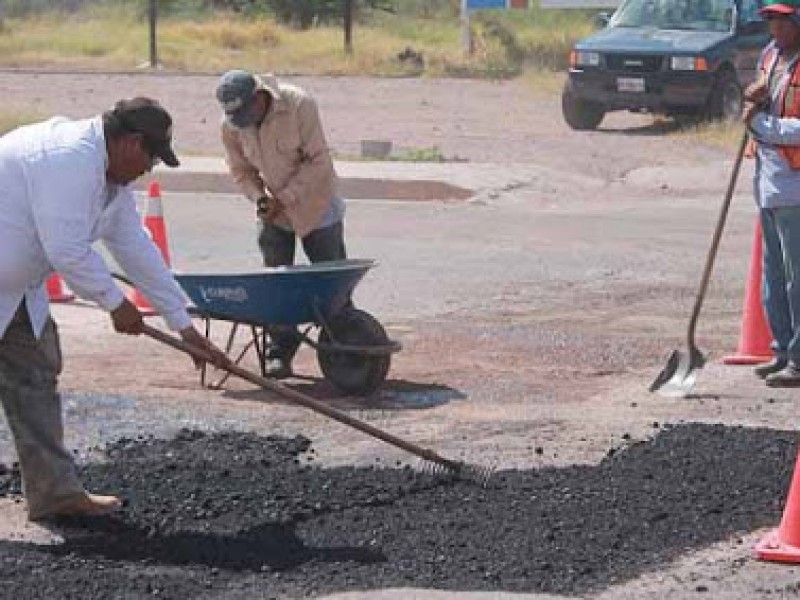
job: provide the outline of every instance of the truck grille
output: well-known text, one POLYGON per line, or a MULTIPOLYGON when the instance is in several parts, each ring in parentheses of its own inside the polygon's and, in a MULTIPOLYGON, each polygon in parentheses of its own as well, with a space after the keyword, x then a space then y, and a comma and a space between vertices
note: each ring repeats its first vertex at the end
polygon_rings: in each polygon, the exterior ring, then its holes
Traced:
POLYGON ((613 71, 642 73, 655 72, 660 70, 662 66, 663 57, 659 56, 641 55, 612 55, 605 56, 607 68, 613 71))

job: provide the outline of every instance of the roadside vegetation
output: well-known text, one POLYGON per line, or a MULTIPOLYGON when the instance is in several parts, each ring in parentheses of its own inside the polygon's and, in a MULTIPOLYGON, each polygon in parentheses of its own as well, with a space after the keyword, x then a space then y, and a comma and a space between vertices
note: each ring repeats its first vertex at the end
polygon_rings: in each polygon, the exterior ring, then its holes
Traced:
MULTIPOLYGON (((466 52, 462 44, 462 28, 459 16, 460 0, 353 0, 356 10, 350 54, 344 50, 342 0, 158 0, 157 55, 159 67, 167 71, 216 73, 232 67, 282 74, 490 78, 495 79, 519 78, 534 95, 557 97, 563 84, 568 55, 574 42, 594 31, 595 10, 542 10, 534 0, 529 10, 499 10, 474 13, 471 24, 472 52, 466 52)), ((0 0, 0 67, 124 71, 149 68, 150 48, 147 0, 0 0)), ((669 135, 692 136, 706 144, 735 148, 740 127, 722 123, 683 124, 664 132, 669 135)), ((36 115, 0 114, 0 132, 36 119, 36 115)), ((429 149, 422 149, 410 160, 443 160, 429 149)))
POLYGON ((16 112, 4 110, 0 110, 0 135, 15 128, 38 121, 45 117, 39 114, 16 112))
MULTIPOLYGON (((163 69, 212 73, 235 65, 260 71, 314 75, 431 76, 509 78, 529 71, 545 73, 564 70, 571 43, 593 30, 593 11, 540 9, 475 12, 472 21, 473 52, 469 54, 462 47, 458 0, 357 0, 351 54, 344 51, 342 19, 330 6, 342 7, 343 2, 319 0, 292 2, 273 0, 159 0, 157 55, 163 69), (279 12, 282 5, 293 7, 313 5, 319 9, 313 18, 290 12, 279 12)), ((0 32, 0 65, 19 67, 64 67, 94 69, 132 69, 149 64, 148 0, 8 0, 0 32)))

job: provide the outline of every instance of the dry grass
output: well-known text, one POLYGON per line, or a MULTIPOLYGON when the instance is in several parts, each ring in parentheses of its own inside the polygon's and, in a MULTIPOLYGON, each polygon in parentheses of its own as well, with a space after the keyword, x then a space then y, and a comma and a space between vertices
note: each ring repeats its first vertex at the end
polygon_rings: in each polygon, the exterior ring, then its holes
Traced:
MULTIPOLYGON (((517 75, 526 65, 542 70, 563 64, 571 43, 590 29, 587 19, 568 19, 549 11, 543 16, 550 21, 539 23, 533 10, 530 15, 489 23, 475 22, 476 53, 468 58, 462 49, 460 23, 454 18, 435 18, 425 19, 382 14, 354 27, 354 54, 344 53, 343 33, 340 26, 320 26, 307 31, 297 31, 279 26, 268 17, 248 18, 231 13, 217 13, 179 19, 161 19, 158 28, 158 60, 166 69, 214 72, 235 66, 254 70, 296 74, 397 76, 402 75, 453 75, 469 77, 505 77, 517 75), (425 67, 400 62, 396 56, 408 46, 425 56, 425 67)), ((131 8, 101 6, 71 15, 48 13, 23 19, 7 19, 0 35, 0 65, 27 66, 70 66, 88 69, 129 69, 142 65, 149 57, 148 23, 131 8)))
POLYGON ((689 124, 680 128, 672 134, 697 141, 699 143, 709 146, 721 148, 734 152, 740 143, 743 132, 743 127, 741 123, 714 121, 716 122, 702 122, 693 124, 689 124))
POLYGON ((16 112, 0 111, 0 135, 26 124, 32 123, 43 119, 42 115, 39 115, 32 112, 16 112))

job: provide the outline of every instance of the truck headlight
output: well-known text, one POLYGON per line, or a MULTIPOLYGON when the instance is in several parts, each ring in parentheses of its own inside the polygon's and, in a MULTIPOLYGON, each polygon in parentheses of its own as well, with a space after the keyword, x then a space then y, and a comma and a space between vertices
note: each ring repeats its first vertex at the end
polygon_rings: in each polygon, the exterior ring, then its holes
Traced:
POLYGON ((686 56, 671 56, 670 69, 677 71, 705 71, 709 68, 706 61, 703 57, 686 56))
POLYGON ((599 66, 600 60, 600 55, 596 52, 573 50, 570 54, 570 66, 575 67, 581 67, 590 66, 594 67, 599 66))

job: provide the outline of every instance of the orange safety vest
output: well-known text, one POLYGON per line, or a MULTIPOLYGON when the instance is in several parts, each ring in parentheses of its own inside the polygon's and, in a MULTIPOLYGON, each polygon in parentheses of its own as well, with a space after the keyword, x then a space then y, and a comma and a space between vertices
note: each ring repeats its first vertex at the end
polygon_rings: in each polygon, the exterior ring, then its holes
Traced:
MULTIPOLYGON (((800 60, 792 68, 788 84, 780 90, 779 103, 781 117, 800 118, 800 71, 798 67, 800 60)), ((779 57, 779 49, 773 45, 765 50, 760 63, 760 76, 762 81, 767 81, 779 57)), ((800 169, 800 146, 778 146, 779 150, 792 169, 800 169)))

